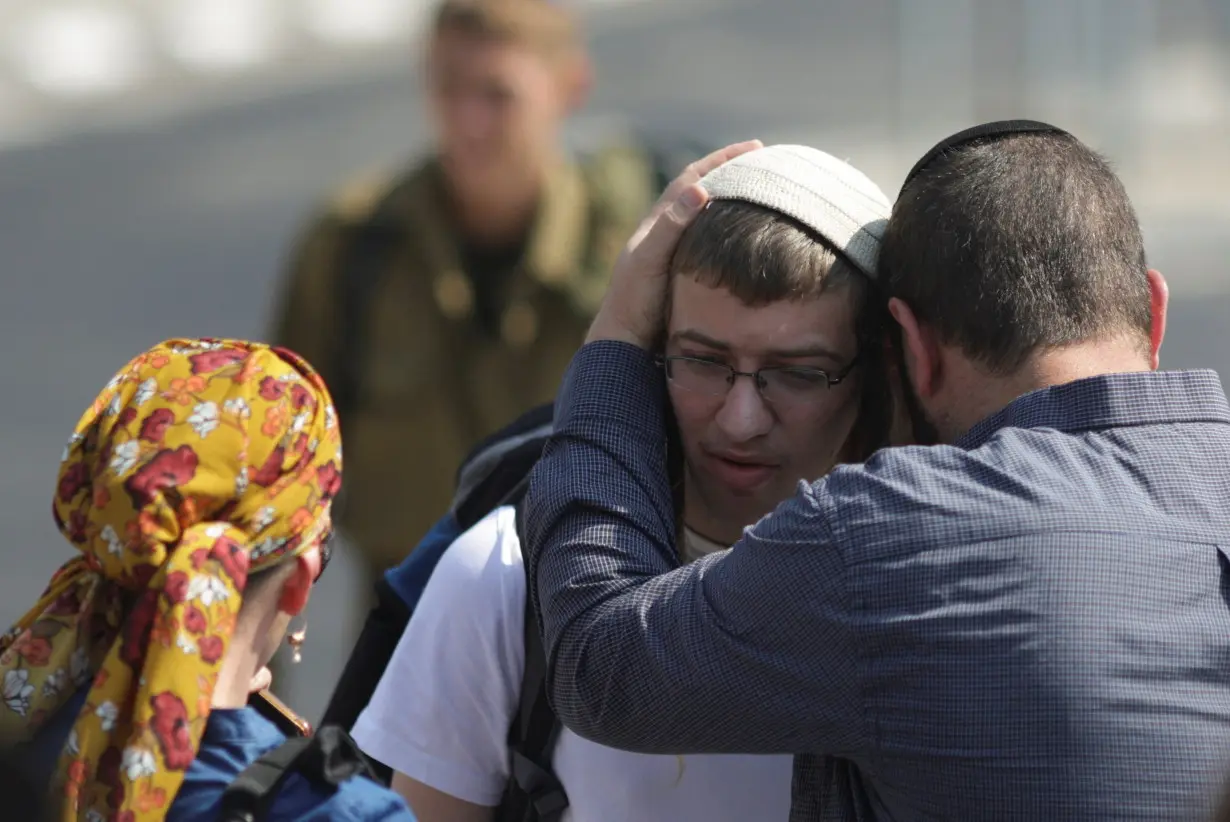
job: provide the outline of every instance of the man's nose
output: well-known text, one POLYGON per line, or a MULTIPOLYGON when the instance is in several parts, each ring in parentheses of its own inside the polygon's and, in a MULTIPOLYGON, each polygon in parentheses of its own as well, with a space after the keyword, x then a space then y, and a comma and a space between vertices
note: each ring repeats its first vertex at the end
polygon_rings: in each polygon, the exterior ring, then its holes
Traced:
POLYGON ((490 130, 492 118, 490 108, 479 96, 471 93, 458 96, 452 107, 453 123, 457 133, 465 139, 471 140, 484 139, 490 130))
POLYGON ((746 442, 768 433, 773 424, 773 413, 761 394, 755 377, 747 376, 739 376, 731 385, 716 419, 719 428, 732 443, 746 442))

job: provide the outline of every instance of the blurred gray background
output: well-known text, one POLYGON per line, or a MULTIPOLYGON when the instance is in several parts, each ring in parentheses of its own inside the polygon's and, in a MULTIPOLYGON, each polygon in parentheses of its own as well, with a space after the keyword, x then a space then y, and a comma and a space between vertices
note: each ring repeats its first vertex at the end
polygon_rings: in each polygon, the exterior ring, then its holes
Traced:
MULTIPOLYGON (((262 336, 285 246, 300 221, 329 189, 356 171, 395 165, 422 146, 425 136, 414 74, 414 46, 429 4, 413 0, 0 0, 0 375, 0 526, 3 530, 0 622, 18 617, 70 552, 48 514, 59 454, 78 415, 115 370, 141 349, 169 336, 262 336)), ((1173 292, 1164 366, 1230 369, 1230 346, 1223 328, 1230 306, 1230 281, 1222 271, 1230 243, 1230 0, 590 0, 579 4, 587 20, 600 79, 592 103, 573 131, 578 144, 601 139, 631 124, 657 133, 693 135, 715 143, 751 138, 812 144, 848 158, 893 194, 909 165, 938 138, 978 121, 1024 115, 1065 125, 1113 158, 1138 206, 1153 264, 1167 275, 1173 292)), ((304 663, 275 688, 308 717, 318 717, 357 628, 363 597, 344 551, 312 600, 304 663)))

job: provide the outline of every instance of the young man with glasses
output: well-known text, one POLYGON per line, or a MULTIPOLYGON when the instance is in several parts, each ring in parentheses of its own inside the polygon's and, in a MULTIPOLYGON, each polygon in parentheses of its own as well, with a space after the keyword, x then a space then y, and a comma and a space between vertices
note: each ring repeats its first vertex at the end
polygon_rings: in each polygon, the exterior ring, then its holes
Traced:
MULTIPOLYGON (((779 146, 760 150, 758 161, 710 179, 711 206, 691 227, 674 257, 669 322, 661 359, 683 456, 681 563, 723 549, 738 539, 743 526, 772 510, 804 478, 825 473, 842 460, 861 460, 886 440, 892 410, 882 363, 884 302, 872 296, 879 233, 889 212, 888 200, 870 180, 846 164, 811 148, 779 146), (851 232, 865 239, 852 245, 851 232)), ((499 508, 451 545, 436 568, 372 700, 354 727, 355 738, 368 753, 395 769, 393 784, 424 822, 492 820, 509 776, 508 730, 518 702, 524 659, 525 574, 512 508, 499 508)), ((792 791, 790 756, 639 755, 598 745, 564 729, 554 747, 551 765, 569 800, 561 822, 614 819, 786 820, 792 791)))

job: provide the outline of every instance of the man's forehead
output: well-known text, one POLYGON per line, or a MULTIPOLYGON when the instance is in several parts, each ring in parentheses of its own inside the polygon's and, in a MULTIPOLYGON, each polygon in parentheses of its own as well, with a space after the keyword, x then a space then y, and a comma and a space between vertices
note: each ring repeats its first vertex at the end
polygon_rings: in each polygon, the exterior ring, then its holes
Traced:
POLYGON ((840 351, 839 347, 829 342, 823 334, 813 331, 795 335, 789 340, 770 342, 761 346, 751 345, 745 340, 739 340, 737 330, 733 336, 737 339, 729 339, 730 334, 707 332, 698 328, 689 327, 680 329, 671 334, 671 340, 677 343, 695 343, 707 348, 723 352, 753 354, 787 359, 818 358, 822 357, 839 361, 848 356, 840 351))
POLYGON ((853 336, 856 309, 845 288, 798 300, 783 299, 759 305, 748 305, 724 287, 710 285, 686 276, 676 278, 669 322, 670 339, 676 343, 692 342, 713 349, 743 354, 788 357, 827 356, 839 360, 847 356, 848 338, 853 336))

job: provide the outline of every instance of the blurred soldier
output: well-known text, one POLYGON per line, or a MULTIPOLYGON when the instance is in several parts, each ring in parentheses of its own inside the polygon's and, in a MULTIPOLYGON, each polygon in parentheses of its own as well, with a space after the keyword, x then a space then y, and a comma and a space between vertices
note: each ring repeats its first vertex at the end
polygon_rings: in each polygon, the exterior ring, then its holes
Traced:
POLYGON ((336 399, 344 430, 347 480, 339 512, 342 528, 365 559, 371 578, 400 561, 451 502, 455 471, 470 446, 525 410, 552 398, 565 367, 583 338, 615 257, 655 197, 661 172, 647 152, 614 146, 580 161, 568 158, 561 145, 561 126, 586 98, 591 72, 572 13, 547 0, 444 0, 434 16, 426 56, 426 90, 436 134, 436 151, 399 177, 349 186, 305 234, 287 277, 276 323, 276 341, 300 353, 322 371, 336 399))

